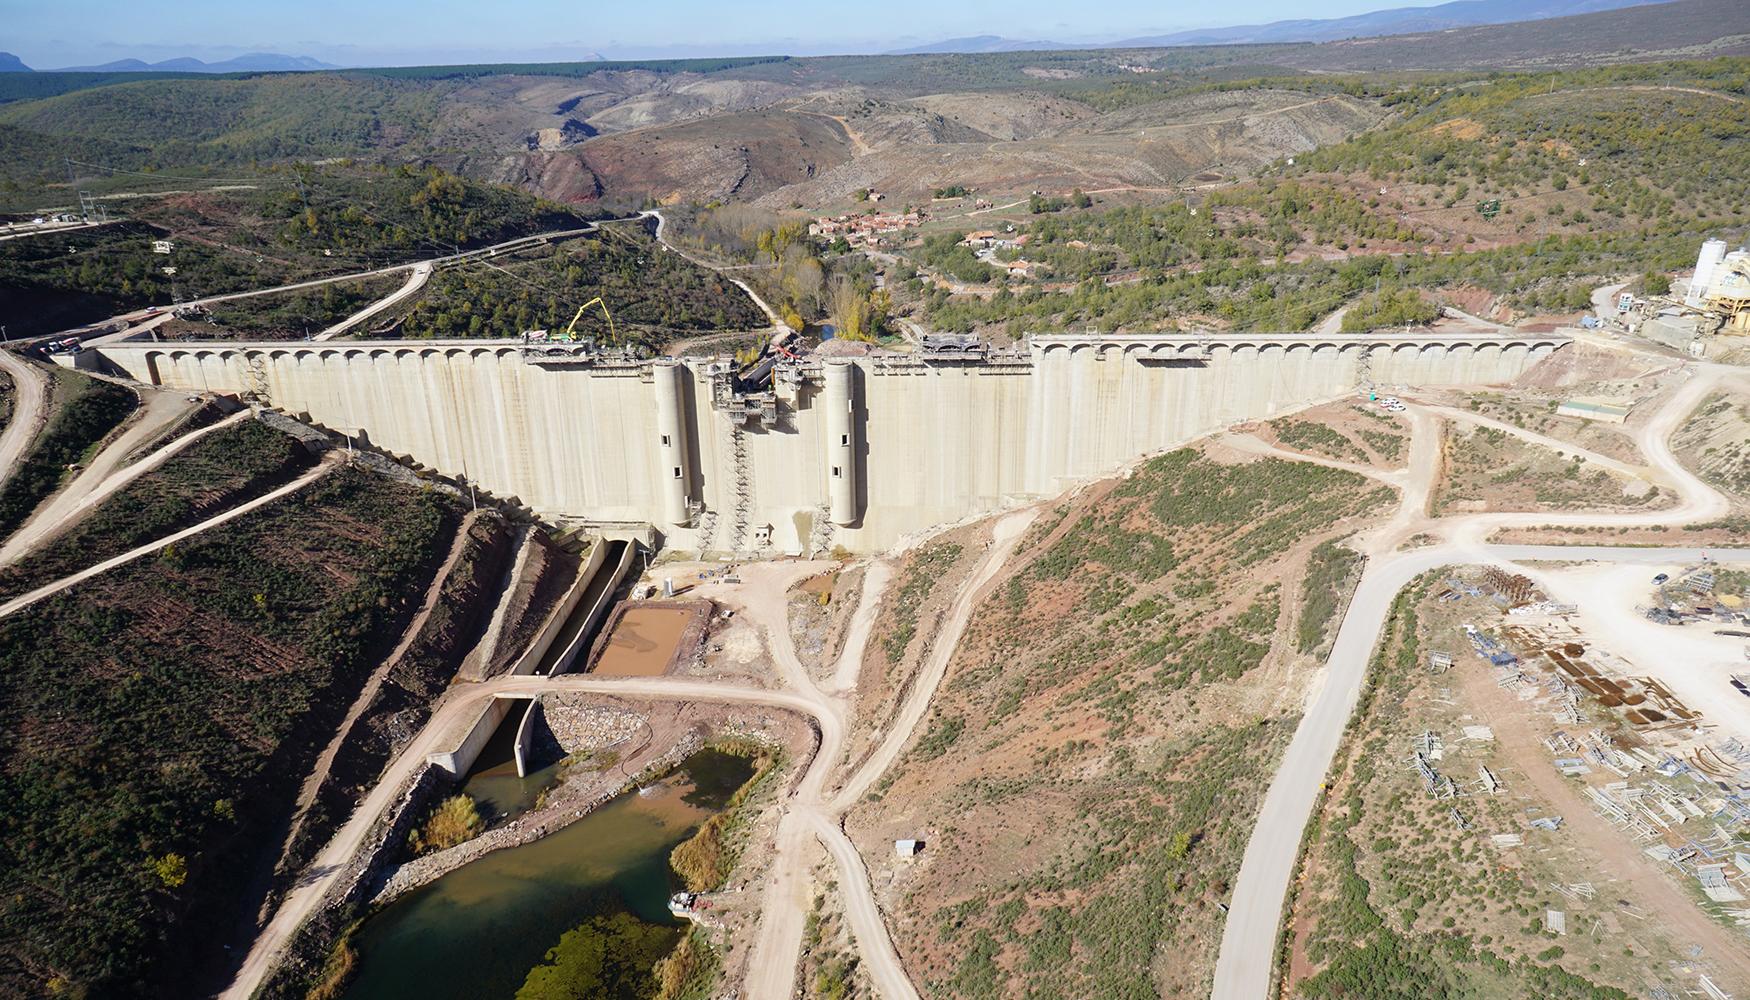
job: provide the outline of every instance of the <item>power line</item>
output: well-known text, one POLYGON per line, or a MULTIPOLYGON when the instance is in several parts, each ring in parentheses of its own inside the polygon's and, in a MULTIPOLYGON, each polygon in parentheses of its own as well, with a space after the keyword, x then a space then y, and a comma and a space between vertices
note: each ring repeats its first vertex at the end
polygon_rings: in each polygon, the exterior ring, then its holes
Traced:
POLYGON ((114 174, 118 174, 141 177, 158 180, 187 182, 198 180, 222 183, 235 183, 242 184, 262 180, 262 176, 244 178, 186 177, 155 172, 144 172, 124 169, 104 164, 95 164, 64 157, 67 163, 100 170, 106 170, 114 174))

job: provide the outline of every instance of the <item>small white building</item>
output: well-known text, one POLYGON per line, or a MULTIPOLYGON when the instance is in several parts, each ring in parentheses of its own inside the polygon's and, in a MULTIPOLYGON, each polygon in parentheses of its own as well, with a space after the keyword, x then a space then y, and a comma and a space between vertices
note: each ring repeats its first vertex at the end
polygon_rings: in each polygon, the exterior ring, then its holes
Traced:
POLYGON ((896 855, 902 857, 911 857, 920 853, 923 848, 923 841, 913 839, 895 840, 895 847, 896 855))
POLYGON ((1632 408, 1633 402, 1619 399, 1603 397, 1575 397, 1559 403, 1556 410, 1557 415, 1574 417, 1601 422, 1617 424, 1623 423, 1632 408))

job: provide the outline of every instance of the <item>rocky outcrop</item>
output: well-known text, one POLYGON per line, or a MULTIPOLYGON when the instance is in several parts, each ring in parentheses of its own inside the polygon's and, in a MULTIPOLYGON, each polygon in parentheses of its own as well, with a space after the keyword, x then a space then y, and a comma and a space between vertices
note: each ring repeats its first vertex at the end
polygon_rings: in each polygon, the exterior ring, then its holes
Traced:
POLYGON ((569 148, 600 133, 591 125, 570 117, 560 126, 539 129, 529 134, 525 140, 527 147, 530 151, 555 151, 569 148))

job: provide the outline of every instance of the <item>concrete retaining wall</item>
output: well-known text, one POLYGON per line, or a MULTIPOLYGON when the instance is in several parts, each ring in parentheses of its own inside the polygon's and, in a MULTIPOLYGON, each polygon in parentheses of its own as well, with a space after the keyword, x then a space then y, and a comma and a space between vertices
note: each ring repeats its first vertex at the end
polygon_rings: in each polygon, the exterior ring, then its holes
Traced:
POLYGON ((540 698, 535 698, 530 701, 519 723, 514 748, 514 754, 518 777, 527 777, 530 772, 530 756, 533 744, 534 730, 539 720, 538 714, 543 710, 540 698))
POLYGON ((563 598, 554 608, 536 639, 509 670, 508 675, 525 675, 534 673, 564 626, 606 559, 608 547, 604 540, 597 538, 576 580, 563 598))
POLYGON ((427 754, 427 761, 448 775, 451 779, 458 780, 466 774, 499 726, 507 716, 517 698, 498 696, 489 701, 475 721, 465 732, 458 744, 453 749, 427 754))
POLYGON ((549 675, 554 676, 567 672, 578 656, 586 647, 592 629, 601 622, 611 604, 618 586, 630 569, 637 554, 637 546, 626 542, 620 556, 613 566, 603 568, 601 572, 609 574, 604 580, 577 633, 559 659, 555 663, 549 675))
POLYGON ((772 426, 723 405, 720 365, 707 359, 638 364, 541 358, 503 341, 109 345, 102 349, 114 364, 142 382, 193 390, 246 392, 454 476, 462 472, 497 495, 515 495, 544 515, 659 524, 671 547, 779 553, 840 546, 854 552, 882 550, 908 532, 1058 492, 1071 483, 1237 420, 1263 418, 1305 401, 1343 394, 1367 378, 1388 385, 1492 384, 1514 379, 1569 338, 1509 331, 1446 334, 1298 336, 1035 336, 1026 353, 1004 358, 924 361, 913 355, 848 359, 850 429, 827 404, 826 365, 807 361, 778 366, 772 426), (689 504, 705 512, 681 524, 676 515, 689 504))

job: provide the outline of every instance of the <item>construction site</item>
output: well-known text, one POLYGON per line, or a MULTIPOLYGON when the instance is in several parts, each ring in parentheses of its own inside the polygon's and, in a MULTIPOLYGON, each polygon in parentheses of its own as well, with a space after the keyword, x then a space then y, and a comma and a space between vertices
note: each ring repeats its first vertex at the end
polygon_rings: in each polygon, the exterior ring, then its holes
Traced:
MULTIPOLYGON (((1722 999, 1747 973, 1743 936, 1750 923, 1750 746, 1739 707, 1708 700, 1692 708, 1672 687, 1692 683, 1691 662, 1627 655, 1596 619, 1615 610, 1561 602, 1566 573, 1588 573, 1589 565, 1550 564, 1531 576, 1498 566, 1468 567, 1431 578, 1418 591, 1422 625, 1398 647, 1413 651, 1380 679, 1384 693, 1358 728, 1366 740, 1337 770, 1328 810, 1343 809, 1356 824, 1357 867, 1375 886, 1376 909, 1402 905, 1402 932, 1445 927, 1481 946, 1484 971, 1537 956, 1641 985, 1636 995, 1664 1000, 1689 994, 1722 999), (1432 877, 1414 875, 1429 850, 1447 855, 1432 877)), ((1743 574, 1700 563, 1643 577, 1642 619, 1666 628, 1693 628, 1697 618, 1671 608, 1743 607, 1743 574)), ((1316 982, 1333 946, 1324 926, 1338 914, 1330 835, 1310 854, 1307 884, 1295 909, 1288 982, 1316 982)), ((1721 654, 1747 660, 1730 629, 1711 629, 1721 654)))
POLYGON ((1693 357, 1716 359, 1736 356, 1750 344, 1750 247, 1731 248, 1725 240, 1716 238, 1703 242, 1693 272, 1685 283, 1682 296, 1642 298, 1622 294, 1616 304, 1616 318, 1624 330, 1685 352, 1693 357))

